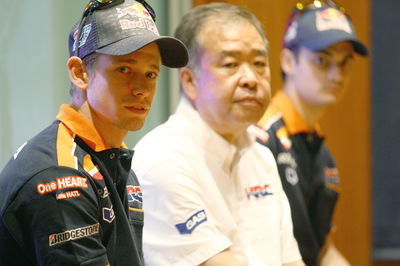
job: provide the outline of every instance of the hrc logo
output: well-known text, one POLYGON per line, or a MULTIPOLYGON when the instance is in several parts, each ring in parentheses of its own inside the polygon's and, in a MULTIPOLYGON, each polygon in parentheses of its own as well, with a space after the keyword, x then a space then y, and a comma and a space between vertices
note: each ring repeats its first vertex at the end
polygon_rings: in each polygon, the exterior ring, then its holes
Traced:
POLYGON ((269 195, 273 195, 272 191, 271 193, 270 190, 270 185, 264 184, 266 185, 260 186, 254 186, 246 188, 245 189, 246 194, 248 199, 254 198, 258 199, 269 195))
POLYGON ((129 202, 132 202, 137 201, 141 203, 143 202, 142 198, 142 194, 141 189, 139 186, 135 186, 130 185, 126 186, 126 187, 128 199, 129 202))

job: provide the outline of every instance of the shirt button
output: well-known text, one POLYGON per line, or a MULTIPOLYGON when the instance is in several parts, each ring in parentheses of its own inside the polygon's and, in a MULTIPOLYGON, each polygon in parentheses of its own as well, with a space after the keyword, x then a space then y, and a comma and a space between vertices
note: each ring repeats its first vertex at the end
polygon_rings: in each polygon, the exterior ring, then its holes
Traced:
POLYGON ((111 160, 115 158, 115 153, 110 153, 109 157, 111 160))

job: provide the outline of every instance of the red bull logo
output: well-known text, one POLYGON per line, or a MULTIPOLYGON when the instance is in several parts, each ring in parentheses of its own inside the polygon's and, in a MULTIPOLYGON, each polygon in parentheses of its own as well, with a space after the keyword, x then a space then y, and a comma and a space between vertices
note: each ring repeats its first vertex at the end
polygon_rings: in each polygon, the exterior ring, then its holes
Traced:
POLYGON ((321 31, 330 30, 341 30, 346 32, 350 34, 352 34, 351 26, 350 25, 345 15, 336 9, 332 8, 329 8, 319 12, 316 12, 316 26, 317 30, 321 31))
POLYGON ((118 18, 125 17, 123 16, 129 15, 133 17, 139 17, 143 18, 152 19, 151 16, 147 10, 140 4, 134 4, 134 5, 124 8, 116 8, 116 10, 118 13, 118 18))

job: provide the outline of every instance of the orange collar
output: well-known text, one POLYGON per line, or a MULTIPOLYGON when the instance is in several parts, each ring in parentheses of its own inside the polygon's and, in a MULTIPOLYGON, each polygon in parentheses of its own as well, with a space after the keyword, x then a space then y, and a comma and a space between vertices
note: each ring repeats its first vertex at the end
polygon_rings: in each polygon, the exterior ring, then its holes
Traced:
MULTIPOLYGON (((68 128, 75 134, 84 140, 86 144, 88 144, 90 148, 97 152, 107 149, 111 148, 103 139, 98 132, 94 126, 77 111, 67 104, 61 104, 59 112, 56 118, 59 120, 68 128)), ((121 148, 128 148, 124 143, 121 146, 121 148)))
POLYGON ((304 120, 295 108, 289 97, 282 91, 278 91, 272 99, 267 111, 261 119, 259 123, 260 126, 264 127, 268 120, 273 116, 279 113, 281 113, 286 126, 290 134, 307 133, 316 132, 319 136, 323 135, 319 124, 318 123, 314 129, 309 128, 304 120))

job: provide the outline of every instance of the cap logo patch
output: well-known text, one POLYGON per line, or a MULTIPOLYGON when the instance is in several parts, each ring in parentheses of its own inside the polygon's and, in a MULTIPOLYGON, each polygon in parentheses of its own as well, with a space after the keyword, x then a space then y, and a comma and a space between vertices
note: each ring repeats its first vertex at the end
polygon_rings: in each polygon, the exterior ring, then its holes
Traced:
POLYGON ((341 30, 346 32, 352 35, 352 31, 349 23, 345 15, 336 9, 332 8, 329 8, 322 11, 320 11, 316 12, 316 27, 318 31, 333 30, 341 30))
POLYGON ((290 25, 284 38, 284 42, 287 43, 288 43, 294 39, 295 39, 297 35, 298 25, 297 20, 290 25))
MULTIPOLYGON (((86 24, 82 29, 82 31, 79 43, 79 47, 80 47, 85 44, 92 28, 92 25, 90 24, 86 24)), ((77 29, 74 33, 74 43, 72 51, 75 51, 76 47, 78 30, 77 29)))
POLYGON ((125 8, 115 8, 118 14, 118 18, 124 17, 128 15, 136 19, 134 20, 130 20, 125 18, 118 21, 122 30, 137 29, 146 29, 151 31, 159 37, 159 33, 154 22, 153 22, 151 17, 147 10, 143 6, 139 4, 135 4, 125 8))
POLYGON ((152 19, 151 16, 145 8, 140 4, 134 4, 134 5, 124 8, 116 8, 116 10, 118 13, 118 18, 124 17, 125 16, 129 14, 130 15, 134 17, 139 17, 143 18, 152 19))

